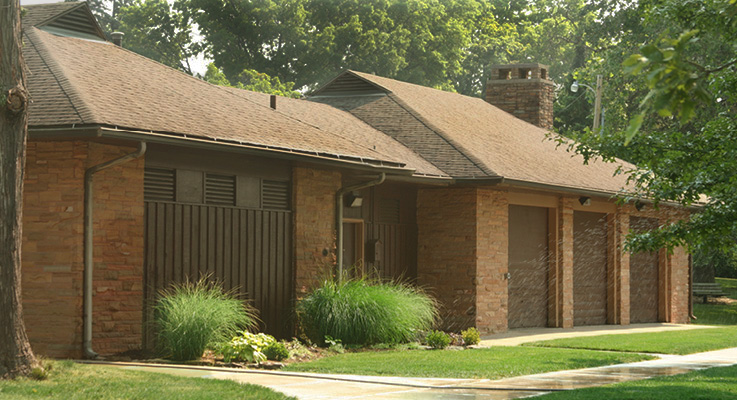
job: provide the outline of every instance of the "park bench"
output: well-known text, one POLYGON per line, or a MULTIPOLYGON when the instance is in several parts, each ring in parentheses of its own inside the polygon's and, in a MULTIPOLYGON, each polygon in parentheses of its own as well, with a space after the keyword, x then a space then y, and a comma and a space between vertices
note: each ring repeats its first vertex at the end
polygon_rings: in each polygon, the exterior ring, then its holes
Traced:
POLYGON ((716 283, 699 283, 693 282, 693 296, 703 296, 704 303, 708 303, 708 297, 719 297, 726 296, 726 293, 724 293, 720 284, 715 282, 716 283))

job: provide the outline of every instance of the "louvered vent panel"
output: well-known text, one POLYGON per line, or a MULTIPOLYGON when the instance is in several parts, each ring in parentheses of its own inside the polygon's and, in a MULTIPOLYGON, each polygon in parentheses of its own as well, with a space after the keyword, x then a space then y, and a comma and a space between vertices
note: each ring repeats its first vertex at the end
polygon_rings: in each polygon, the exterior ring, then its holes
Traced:
POLYGON ((92 22, 88 14, 81 8, 65 15, 48 24, 48 26, 56 27, 95 35, 97 33, 96 29, 92 26, 92 22))
POLYGON ((151 168, 145 168, 144 173, 144 199, 147 201, 175 201, 175 169, 151 168))
POLYGON ((235 205, 236 189, 236 181, 235 176, 212 174, 207 173, 205 177, 205 204, 224 205, 232 206, 235 205))
POLYGON ((379 222, 383 223, 396 224, 400 223, 400 204, 399 200, 395 199, 383 199, 379 201, 379 222))
POLYGON ((262 184, 262 204, 264 209, 268 209, 289 210, 289 182, 283 181, 276 181, 264 180, 262 184))

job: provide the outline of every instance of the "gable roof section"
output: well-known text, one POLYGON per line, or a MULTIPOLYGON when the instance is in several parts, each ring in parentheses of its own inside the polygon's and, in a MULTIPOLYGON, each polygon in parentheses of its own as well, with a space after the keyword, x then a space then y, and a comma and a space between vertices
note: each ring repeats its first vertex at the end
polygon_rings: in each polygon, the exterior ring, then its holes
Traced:
POLYGON ((107 40, 104 33, 95 18, 86 2, 63 2, 59 3, 41 4, 23 6, 24 12, 22 19, 22 24, 24 28, 29 27, 36 27, 53 33, 70 35, 91 39, 107 40))
MULTIPOLYGON (((344 136, 339 132, 324 129, 299 121, 295 117, 269 108, 267 103, 259 104, 227 88, 213 85, 111 44, 52 35, 35 28, 25 29, 26 46, 24 50, 31 72, 28 86, 32 101, 29 122, 30 128, 61 127, 73 125, 98 126, 168 135, 180 139, 195 138, 245 145, 268 150, 284 150, 295 153, 405 169, 407 151, 398 152, 385 143, 380 146, 370 140, 356 140, 360 135, 344 136)), ((432 174, 441 172, 427 167, 425 172, 432 174)))
POLYGON ((540 184, 551 186, 616 193, 628 187, 625 176, 615 174, 618 165, 596 161, 584 165, 582 157, 557 148, 556 143, 547 139, 547 131, 514 117, 481 99, 443 91, 354 71, 347 71, 342 75, 353 75, 381 88, 388 93, 387 100, 370 99, 364 96, 342 96, 324 97, 320 96, 327 88, 322 88, 313 100, 328 103, 347 110, 377 128, 394 137, 452 176, 459 178, 481 178, 487 176, 501 176, 508 182, 540 184), (407 113, 427 128, 419 140, 412 131, 416 129, 390 117, 394 113, 407 113), (439 143, 447 142, 446 151, 439 153, 439 143), (481 172, 469 174, 472 170, 471 164, 481 172))
MULTIPOLYGON (((416 170, 416 174, 430 176, 447 176, 444 172, 401 143, 372 127, 353 115, 328 105, 304 100, 281 97, 277 97, 276 106, 276 111, 321 130, 334 133, 359 146, 369 146, 382 154, 390 155, 392 159, 403 160, 407 167, 416 170)), ((237 96, 261 105, 270 104, 270 95, 266 94, 233 88, 224 88, 237 96)))

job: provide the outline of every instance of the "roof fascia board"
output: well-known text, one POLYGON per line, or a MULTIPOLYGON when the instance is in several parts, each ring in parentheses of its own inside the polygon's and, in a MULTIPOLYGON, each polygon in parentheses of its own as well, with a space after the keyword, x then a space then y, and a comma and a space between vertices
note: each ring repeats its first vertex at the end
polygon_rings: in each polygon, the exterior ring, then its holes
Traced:
POLYGON ((301 161, 334 167, 339 167, 365 171, 370 171, 374 173, 381 172, 394 175, 412 176, 416 170, 407 168, 375 165, 351 160, 334 158, 316 154, 308 154, 273 148, 266 148, 245 144, 211 140, 193 137, 181 137, 150 132, 139 132, 102 127, 100 137, 104 138, 121 139, 135 141, 144 141, 152 143, 166 144, 221 151, 226 151, 264 156, 280 159, 301 161))
POLYGON ((619 198, 617 197, 632 195, 625 192, 613 192, 602 190, 579 188, 550 184, 505 178, 504 182, 512 186, 531 188, 581 195, 600 197, 604 197, 612 199, 619 198))
POLYGON ((68 126, 55 128, 51 127, 46 127, 42 128, 29 126, 28 131, 29 139, 34 140, 54 140, 52 139, 66 140, 78 138, 82 139, 97 138, 101 137, 101 131, 100 127, 88 126, 78 127, 73 125, 70 127, 68 126))

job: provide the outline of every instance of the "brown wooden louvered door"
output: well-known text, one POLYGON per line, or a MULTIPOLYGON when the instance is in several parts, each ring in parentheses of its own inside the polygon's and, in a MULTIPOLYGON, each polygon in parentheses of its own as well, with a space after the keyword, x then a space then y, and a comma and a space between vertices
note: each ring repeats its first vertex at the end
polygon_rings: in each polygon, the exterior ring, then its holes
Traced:
MULTIPOLYGON (((630 255, 630 322, 635 323, 658 322, 659 287, 659 257, 657 252, 641 252, 630 255)), ((658 220, 656 219, 637 217, 630 217, 630 230, 636 232, 641 232, 658 228, 658 220)))
POLYGON ((547 325, 548 295, 548 209, 537 207, 509 205, 509 264, 508 305, 508 328, 543 327, 547 325))
POLYGON ((208 276, 222 283, 226 290, 235 290, 245 299, 249 299, 259 311, 263 331, 284 338, 292 336, 291 312, 293 299, 292 234, 290 203, 290 182, 253 177, 182 169, 147 167, 145 171, 145 267, 144 290, 147 328, 146 343, 150 348, 153 337, 151 307, 159 291, 173 284, 208 276))
POLYGON ((590 212, 574 211, 573 279, 574 326, 606 324, 607 288, 607 229, 606 214, 590 212))

